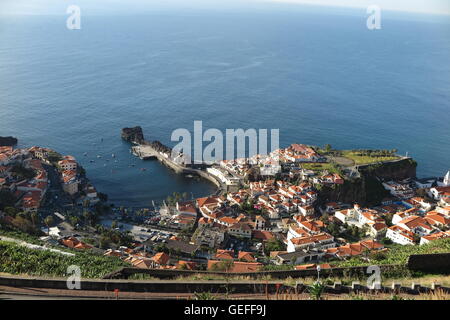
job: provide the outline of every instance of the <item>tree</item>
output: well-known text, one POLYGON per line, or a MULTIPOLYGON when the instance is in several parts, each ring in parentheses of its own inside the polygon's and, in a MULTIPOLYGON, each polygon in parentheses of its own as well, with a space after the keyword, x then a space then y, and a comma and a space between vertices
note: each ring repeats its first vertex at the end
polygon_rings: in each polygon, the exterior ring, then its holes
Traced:
POLYGON ((88 221, 89 223, 92 217, 92 215, 90 211, 86 210, 83 212, 83 216, 86 224, 88 224, 88 221))
MULTIPOLYGON (((1 190, 0 193, 0 210, 5 208, 7 208, 10 207, 14 209, 13 207, 16 201, 15 197, 14 196, 10 191, 6 190, 1 190)), ((5 213, 6 211, 6 209, 5 209, 5 213)))
POLYGON ((265 251, 266 255, 270 255, 268 254, 272 251, 282 251, 285 249, 285 245, 284 244, 281 240, 275 238, 271 238, 266 244, 265 247, 265 251))
POLYGON ((98 194, 98 198, 103 202, 107 202, 108 200, 108 195, 100 192, 98 194))
POLYGON ((48 231, 47 233, 49 234, 49 229, 51 224, 52 225, 54 224, 54 220, 53 216, 50 215, 48 216, 44 219, 44 221, 47 227, 48 231))
POLYGON ((211 267, 212 271, 217 271, 228 272, 233 268, 234 264, 235 263, 231 260, 225 260, 213 264, 211 267))
POLYGON ((33 225, 35 227, 39 219, 39 214, 38 216, 37 212, 33 212, 30 214, 30 218, 33 225))
POLYGON ((84 200, 83 202, 83 206, 84 208, 88 208, 90 205, 90 200, 84 200))
POLYGON ((50 153, 49 151, 47 158, 51 163, 55 163, 62 160, 63 159, 61 155, 59 153, 52 151, 50 153))
POLYGON ((325 147, 325 152, 327 153, 331 152, 332 148, 333 147, 329 144, 326 144, 325 147))

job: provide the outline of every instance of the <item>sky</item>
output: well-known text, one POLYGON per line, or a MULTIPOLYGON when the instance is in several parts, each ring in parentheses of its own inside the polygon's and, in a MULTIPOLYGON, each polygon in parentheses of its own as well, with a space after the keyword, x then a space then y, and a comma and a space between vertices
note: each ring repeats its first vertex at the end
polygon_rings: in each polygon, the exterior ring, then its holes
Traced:
POLYGON ((0 0, 0 14, 65 14, 66 8, 70 5, 77 5, 84 9, 85 7, 92 13, 123 12, 121 13, 138 12, 168 8, 198 8, 217 9, 233 7, 249 7, 256 8, 276 4, 280 5, 287 4, 330 6, 366 8, 371 5, 377 5, 383 10, 390 10, 450 15, 450 0, 0 0))
POLYGON ((410 12, 441 14, 450 14, 450 0, 265 0, 271 2, 290 3, 307 4, 331 6, 355 7, 358 8, 366 8, 372 5, 376 5, 385 10, 390 10, 410 12))

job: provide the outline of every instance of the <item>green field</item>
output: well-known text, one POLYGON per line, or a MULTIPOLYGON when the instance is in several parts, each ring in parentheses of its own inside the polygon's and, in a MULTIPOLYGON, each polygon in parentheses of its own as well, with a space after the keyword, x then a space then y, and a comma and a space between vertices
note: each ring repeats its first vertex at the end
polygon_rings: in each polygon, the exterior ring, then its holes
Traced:
POLYGON ((378 162, 389 161, 400 159, 401 158, 395 155, 375 155, 377 154, 370 155, 362 154, 361 152, 353 150, 344 150, 342 151, 341 152, 342 156, 351 160, 357 165, 365 164, 369 164, 378 162))
POLYGON ((321 172, 326 170, 331 173, 338 173, 339 175, 340 171, 339 168, 333 163, 305 163, 301 165, 301 167, 307 170, 311 170, 315 172, 321 172))

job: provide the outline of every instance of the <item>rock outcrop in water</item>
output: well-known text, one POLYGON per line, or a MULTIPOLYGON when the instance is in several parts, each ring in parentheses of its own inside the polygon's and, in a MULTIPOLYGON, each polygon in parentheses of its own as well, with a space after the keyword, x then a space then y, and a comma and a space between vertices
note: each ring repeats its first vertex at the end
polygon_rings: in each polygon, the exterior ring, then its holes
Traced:
POLYGON ((129 128, 123 128, 122 131, 121 135, 123 139, 129 142, 131 142, 142 145, 148 145, 152 147, 157 151, 162 153, 171 154, 172 149, 159 141, 155 140, 156 141, 146 141, 144 138, 143 131, 141 127, 139 126, 135 126, 137 127, 129 128))
POLYGON ((8 137, 0 137, 0 146, 13 146, 17 145, 18 141, 18 139, 10 136, 8 137))
POLYGON ((139 126, 135 126, 137 127, 129 128, 123 128, 121 134, 122 138, 127 141, 130 142, 140 143, 144 142, 144 137, 142 128, 139 126))

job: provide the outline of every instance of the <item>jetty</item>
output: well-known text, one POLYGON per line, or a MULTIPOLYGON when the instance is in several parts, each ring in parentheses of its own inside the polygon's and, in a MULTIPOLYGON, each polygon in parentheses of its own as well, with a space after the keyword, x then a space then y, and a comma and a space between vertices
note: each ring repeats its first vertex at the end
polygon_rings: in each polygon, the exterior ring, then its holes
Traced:
POLYGON ((140 141, 130 141, 133 145, 130 151, 131 153, 142 160, 158 160, 167 167, 175 171, 176 173, 191 176, 197 176, 206 179, 215 184, 218 188, 217 194, 226 193, 226 192, 235 191, 237 186, 229 186, 214 175, 205 170, 184 165, 183 158, 181 154, 177 157, 172 157, 171 149, 158 141, 149 142, 144 140, 140 141))
POLYGON ((197 173, 198 169, 189 168, 183 165, 176 162, 175 160, 171 159, 170 154, 165 153, 157 150, 150 144, 135 144, 131 149, 132 153, 136 156, 143 160, 147 160, 156 159, 168 167, 174 170, 175 172, 183 174, 188 174, 197 173))

